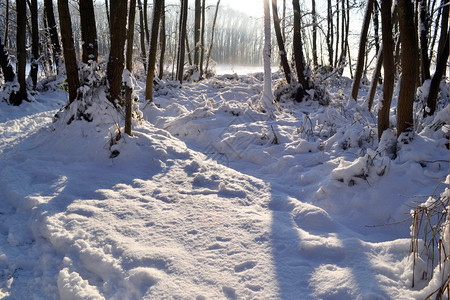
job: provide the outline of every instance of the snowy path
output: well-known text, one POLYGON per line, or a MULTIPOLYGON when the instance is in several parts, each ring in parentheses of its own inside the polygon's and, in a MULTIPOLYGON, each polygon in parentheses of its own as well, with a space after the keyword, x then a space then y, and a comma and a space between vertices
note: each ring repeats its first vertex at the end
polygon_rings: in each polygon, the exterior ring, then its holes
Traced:
MULTIPOLYGON (((323 151, 318 141, 305 139, 299 132, 305 119, 301 114, 285 112, 274 119, 249 108, 256 103, 261 87, 259 77, 245 77, 241 80, 221 78, 197 84, 188 84, 182 89, 168 87, 158 92, 157 101, 160 107, 146 107, 144 114, 153 124, 144 121, 135 127, 135 137, 125 137, 116 147, 120 155, 110 160, 109 137, 105 125, 82 122, 56 127, 50 124, 56 106, 51 98, 63 99, 65 95, 58 93, 41 95, 24 110, 13 110, 5 105, 0 120, 0 296, 15 299, 335 299, 379 299, 422 298, 429 290, 422 290, 427 281, 418 282, 416 290, 411 290, 411 262, 409 255, 408 223, 395 227, 369 228, 364 225, 379 224, 402 218, 411 201, 397 201, 407 185, 409 196, 433 191, 436 180, 448 173, 448 168, 433 165, 422 171, 415 162, 398 161, 384 177, 371 177, 349 188, 351 163, 358 161, 351 152, 339 150, 335 145, 353 132, 331 135, 323 151), (396 179, 409 172, 420 175, 416 177, 396 179)), ((302 106, 301 111, 309 113, 310 118, 322 118, 321 112, 314 114, 318 107, 302 106)), ((322 112, 332 118, 340 117, 331 110, 322 112)), ((438 157, 447 154, 434 150, 430 153, 438 157)), ((424 146, 421 153, 426 158, 428 148, 424 146)))

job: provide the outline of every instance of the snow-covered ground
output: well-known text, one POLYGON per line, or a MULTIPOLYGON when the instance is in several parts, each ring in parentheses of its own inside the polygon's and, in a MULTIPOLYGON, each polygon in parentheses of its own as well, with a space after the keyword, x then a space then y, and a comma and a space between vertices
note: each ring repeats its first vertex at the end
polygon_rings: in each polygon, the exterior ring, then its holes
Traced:
MULTIPOLYGON (((54 124, 51 119, 67 98, 64 92, 56 90, 42 91, 35 96, 36 101, 15 108, 0 102, 0 298, 15 299, 397 299, 424 298, 436 290, 445 271, 436 269, 430 282, 432 268, 422 251, 418 258, 411 255, 410 212, 420 203, 443 192, 449 171, 448 130, 449 102, 436 116, 425 120, 412 140, 400 143, 396 159, 389 156, 389 136, 378 146, 375 116, 364 108, 365 86, 361 90, 362 99, 356 104, 348 100, 349 78, 333 78, 326 80, 332 103, 325 108, 312 101, 280 103, 274 113, 262 113, 258 103, 262 90, 262 74, 244 76, 224 75, 197 83, 166 83, 156 91, 155 105, 141 103, 142 117, 134 122, 133 137, 124 135, 115 143, 116 128, 124 124, 113 110, 94 117, 94 122, 74 121, 68 126, 64 116, 54 124), (413 284, 413 264, 415 268, 414 289, 413 284)), ((144 83, 137 82, 136 89, 142 100, 144 83)))

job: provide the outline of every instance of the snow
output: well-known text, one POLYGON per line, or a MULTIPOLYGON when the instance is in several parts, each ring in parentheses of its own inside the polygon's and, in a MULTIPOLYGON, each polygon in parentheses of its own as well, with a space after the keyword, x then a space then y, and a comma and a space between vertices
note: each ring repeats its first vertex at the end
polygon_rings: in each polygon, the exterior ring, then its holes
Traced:
MULTIPOLYGON (((386 131, 381 144, 377 142, 376 119, 362 104, 349 101, 351 81, 334 77, 326 81, 332 101, 326 108, 313 101, 278 103, 273 114, 266 114, 256 109, 264 86, 262 73, 249 75, 223 75, 196 83, 160 82, 155 93, 155 104, 140 103, 140 119, 133 122, 133 136, 124 135, 117 141, 118 126, 123 126, 120 115, 104 103, 103 92, 94 93, 90 110, 94 122, 75 120, 69 125, 63 113, 55 123, 52 118, 68 98, 62 90, 50 89, 36 93, 34 101, 14 108, 0 101, 0 298, 29 299, 423 299, 437 289, 443 276, 448 275, 448 262, 441 271, 435 262, 434 278, 424 250, 414 259, 411 253, 410 212, 418 203, 448 192, 449 177, 448 150, 448 104, 433 117, 428 117, 412 140, 398 143, 397 157, 390 156, 394 131, 386 131), (414 263, 416 275, 428 271, 427 279, 417 275, 412 289, 412 272, 414 263), (114 150, 120 154, 111 159, 114 150)), ((143 101, 145 82, 135 81, 136 93, 143 101)), ((450 234, 443 237, 447 245, 450 234)), ((359 94, 368 93, 364 86, 359 94)))

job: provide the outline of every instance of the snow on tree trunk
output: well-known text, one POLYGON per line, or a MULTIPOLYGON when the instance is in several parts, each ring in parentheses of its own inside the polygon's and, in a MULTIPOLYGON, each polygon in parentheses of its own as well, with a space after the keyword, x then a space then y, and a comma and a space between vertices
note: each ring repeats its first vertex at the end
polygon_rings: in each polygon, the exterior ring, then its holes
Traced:
POLYGON ((261 103, 262 107, 266 110, 272 110, 273 106, 272 104, 274 97, 272 90, 272 81, 270 61, 271 55, 271 38, 270 15, 270 9, 268 0, 264 0, 263 4, 264 6, 264 34, 265 42, 263 51, 264 71, 264 80, 263 93, 261 99, 261 103))

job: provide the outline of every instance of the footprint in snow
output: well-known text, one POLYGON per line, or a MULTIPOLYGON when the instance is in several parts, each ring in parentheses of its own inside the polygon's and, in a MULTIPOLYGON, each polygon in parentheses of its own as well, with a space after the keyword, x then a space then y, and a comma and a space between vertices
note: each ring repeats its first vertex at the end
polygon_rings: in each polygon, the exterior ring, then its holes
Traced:
POLYGON ((240 273, 245 271, 248 270, 253 269, 257 264, 257 262, 253 261, 249 261, 242 263, 235 266, 234 269, 236 273, 240 273))

